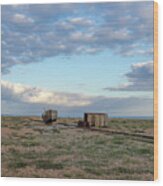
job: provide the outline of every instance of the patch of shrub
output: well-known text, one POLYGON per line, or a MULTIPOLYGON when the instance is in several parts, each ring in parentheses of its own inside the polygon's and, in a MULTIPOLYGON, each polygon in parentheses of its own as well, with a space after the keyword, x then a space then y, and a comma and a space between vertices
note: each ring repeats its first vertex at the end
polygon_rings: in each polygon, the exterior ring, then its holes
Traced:
POLYGON ((46 169, 63 169, 64 167, 62 163, 52 163, 51 161, 47 160, 40 160, 36 162, 36 168, 41 169, 39 168, 46 169))
POLYGON ((24 168, 27 166, 27 163, 22 161, 23 160, 16 160, 18 161, 13 161, 10 163, 9 164, 9 168, 13 169, 24 168))

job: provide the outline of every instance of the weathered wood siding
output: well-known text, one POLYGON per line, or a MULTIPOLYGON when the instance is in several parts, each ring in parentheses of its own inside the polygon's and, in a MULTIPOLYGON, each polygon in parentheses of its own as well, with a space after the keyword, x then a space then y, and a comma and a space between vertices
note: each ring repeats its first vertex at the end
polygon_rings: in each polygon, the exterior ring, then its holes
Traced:
POLYGON ((57 111, 55 110, 49 110, 45 111, 42 115, 42 117, 45 123, 52 122, 52 121, 56 121, 57 119, 57 111))
POLYGON ((89 123, 90 126, 97 126, 98 127, 105 126, 108 118, 107 115, 108 114, 102 113, 85 113, 84 116, 84 121, 89 123))

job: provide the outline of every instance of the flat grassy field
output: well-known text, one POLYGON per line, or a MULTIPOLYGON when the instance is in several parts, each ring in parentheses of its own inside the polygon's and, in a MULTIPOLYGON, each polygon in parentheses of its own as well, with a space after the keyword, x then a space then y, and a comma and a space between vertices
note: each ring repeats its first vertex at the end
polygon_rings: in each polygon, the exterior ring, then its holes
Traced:
POLYGON ((2 144, 1 149, 2 153, 1 157, 2 161, 2 166, 1 175, 4 177, 38 177, 63 178, 86 179, 137 180, 153 180, 154 168, 154 160, 153 125, 153 120, 111 119, 110 120, 105 128, 98 128, 98 130, 92 130, 84 128, 76 128, 77 122, 80 118, 60 118, 58 121, 59 125, 46 126, 39 117, 7 117, 2 116, 1 128, 2 144))

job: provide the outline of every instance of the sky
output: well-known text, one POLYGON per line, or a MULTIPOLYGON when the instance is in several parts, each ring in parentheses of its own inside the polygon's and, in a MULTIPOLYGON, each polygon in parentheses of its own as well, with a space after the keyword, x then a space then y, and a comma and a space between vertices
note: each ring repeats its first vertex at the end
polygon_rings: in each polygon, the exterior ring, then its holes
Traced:
POLYGON ((104 112, 111 116, 148 116, 153 117, 153 1, 138 2, 78 3, 49 4, 2 5, 1 10, 1 29, 2 33, 1 40, 1 68, 2 74, 1 79, 1 92, 2 114, 15 115, 41 115, 44 109, 57 109, 60 116, 78 117, 82 117, 84 112, 104 112))

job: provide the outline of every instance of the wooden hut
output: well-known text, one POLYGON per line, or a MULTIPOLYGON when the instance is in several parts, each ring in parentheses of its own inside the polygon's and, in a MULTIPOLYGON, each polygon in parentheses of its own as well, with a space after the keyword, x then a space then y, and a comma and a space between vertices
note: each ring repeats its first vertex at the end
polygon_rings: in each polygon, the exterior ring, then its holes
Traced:
POLYGON ((47 110, 43 112, 42 117, 42 118, 45 123, 45 124, 52 123, 52 122, 57 120, 57 111, 55 110, 47 110))
POLYGON ((86 124, 87 122, 90 127, 93 126, 100 127, 105 126, 108 119, 108 117, 106 113, 85 113, 84 116, 84 121, 86 124))

